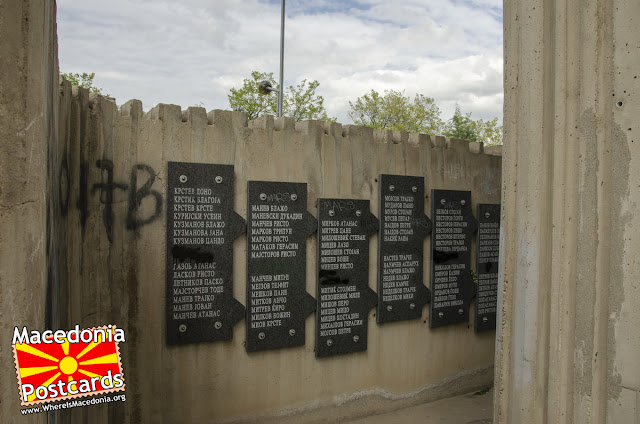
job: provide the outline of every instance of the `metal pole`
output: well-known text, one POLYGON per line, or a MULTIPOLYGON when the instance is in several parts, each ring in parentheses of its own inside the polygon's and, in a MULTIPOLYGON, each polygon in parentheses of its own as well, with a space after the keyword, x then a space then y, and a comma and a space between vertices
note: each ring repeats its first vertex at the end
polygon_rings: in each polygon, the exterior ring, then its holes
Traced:
POLYGON ((282 0, 281 5, 281 27, 280 50, 280 65, 279 86, 277 102, 277 117, 283 117, 283 97, 284 91, 283 80, 284 58, 284 35, 285 13, 285 0, 282 0))

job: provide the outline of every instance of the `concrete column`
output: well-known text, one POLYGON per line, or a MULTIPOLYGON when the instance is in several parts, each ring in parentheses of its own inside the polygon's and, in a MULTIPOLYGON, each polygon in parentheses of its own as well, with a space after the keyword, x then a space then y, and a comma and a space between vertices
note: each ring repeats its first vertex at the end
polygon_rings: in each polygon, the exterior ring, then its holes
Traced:
POLYGON ((52 181, 47 174, 53 172, 47 165, 50 161, 49 145, 55 145, 57 134, 56 124, 58 80, 56 14, 55 2, 38 0, 3 0, 0 5, 0 270, 0 423, 16 422, 33 423, 47 422, 47 414, 21 416, 18 390, 11 343, 14 326, 43 331, 51 323, 54 313, 47 305, 47 284, 55 280, 55 267, 49 267, 49 243, 52 238, 47 236, 48 224, 53 218, 47 211, 50 206, 52 181))
POLYGON ((636 96, 640 96, 640 31, 640 3, 634 0, 507 0, 504 5, 505 75, 502 247, 504 268, 501 278, 501 306, 497 342, 495 423, 639 423, 640 375, 640 339, 638 329, 640 321, 640 223, 635 216, 640 199, 640 106, 636 96))

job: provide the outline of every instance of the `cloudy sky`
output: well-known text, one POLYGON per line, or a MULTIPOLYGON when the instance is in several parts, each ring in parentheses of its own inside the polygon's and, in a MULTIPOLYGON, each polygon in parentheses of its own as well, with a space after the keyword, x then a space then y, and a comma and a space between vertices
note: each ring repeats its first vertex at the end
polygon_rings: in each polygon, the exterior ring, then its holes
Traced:
MULTIPOLYGON (((352 122, 347 115, 350 102, 370 91, 399 90, 410 96, 419 93, 435 98, 445 120, 453 114, 456 103, 474 118, 502 118, 503 89, 502 78, 502 0, 288 0, 286 4, 284 84, 294 85, 303 79, 320 81, 318 93, 324 97, 327 113, 346 125, 352 122)), ((230 87, 240 87, 252 70, 279 73, 280 0, 57 0, 60 72, 96 72, 95 84, 116 99, 118 106, 133 98, 143 101, 143 109, 148 110, 158 103, 170 103, 182 106, 203 106, 207 109, 230 109, 227 97, 230 87)))

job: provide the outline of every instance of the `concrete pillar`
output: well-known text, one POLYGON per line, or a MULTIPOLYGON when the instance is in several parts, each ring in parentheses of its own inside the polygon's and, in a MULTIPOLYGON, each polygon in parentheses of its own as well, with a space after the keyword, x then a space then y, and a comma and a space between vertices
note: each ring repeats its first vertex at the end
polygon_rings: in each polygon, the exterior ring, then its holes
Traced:
POLYGON ((507 0, 504 5, 505 73, 502 246, 504 269, 502 275, 501 307, 497 341, 495 423, 639 423, 640 375, 640 339, 638 329, 640 321, 640 222, 635 216, 640 199, 640 106, 636 96, 640 96, 640 30, 640 4, 635 0, 597 0, 584 2, 575 0, 507 0))
POLYGON ((49 241, 47 220, 54 220, 47 210, 51 204, 51 188, 49 146, 54 145, 57 137, 56 125, 58 77, 56 22, 56 2, 37 0, 3 0, 0 4, 0 182, 0 307, 0 422, 7 423, 12 422, 37 423, 46 422, 47 414, 20 416, 20 405, 11 344, 14 326, 22 326, 41 331, 50 326, 53 313, 47 306, 47 284, 55 280, 55 267, 49 267, 49 241))

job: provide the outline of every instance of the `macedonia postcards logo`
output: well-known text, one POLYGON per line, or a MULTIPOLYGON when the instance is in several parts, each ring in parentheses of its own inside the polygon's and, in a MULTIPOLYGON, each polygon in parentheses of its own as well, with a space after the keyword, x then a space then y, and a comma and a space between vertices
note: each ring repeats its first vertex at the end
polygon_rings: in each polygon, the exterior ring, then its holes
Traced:
POLYGON ((24 406, 85 396, 121 391, 125 390, 124 378, 119 353, 118 343, 125 341, 124 330, 111 326, 80 330, 77 324, 74 329, 67 332, 62 330, 38 332, 34 330, 29 333, 24 326, 21 331, 15 326, 13 341, 13 349, 21 402, 24 406))

